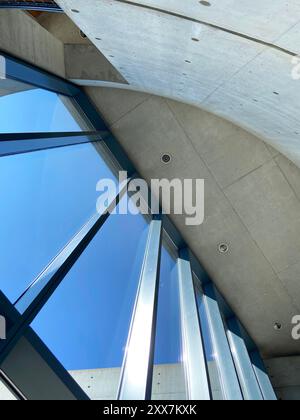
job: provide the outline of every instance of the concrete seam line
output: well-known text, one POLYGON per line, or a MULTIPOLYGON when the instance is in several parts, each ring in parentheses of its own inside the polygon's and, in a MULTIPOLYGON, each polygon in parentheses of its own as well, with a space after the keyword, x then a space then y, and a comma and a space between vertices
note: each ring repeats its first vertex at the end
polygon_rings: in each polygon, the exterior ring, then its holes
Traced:
POLYGON ((193 18, 177 13, 151 6, 140 4, 135 3, 129 0, 114 0, 117 2, 145 9, 150 10, 171 16, 183 19, 191 22, 198 23, 211 28, 216 29, 229 34, 234 35, 239 37, 256 43, 273 49, 281 52, 291 56, 298 56, 298 54, 287 49, 281 47, 269 42, 264 41, 260 39, 252 37, 248 35, 232 30, 204 21, 193 18))

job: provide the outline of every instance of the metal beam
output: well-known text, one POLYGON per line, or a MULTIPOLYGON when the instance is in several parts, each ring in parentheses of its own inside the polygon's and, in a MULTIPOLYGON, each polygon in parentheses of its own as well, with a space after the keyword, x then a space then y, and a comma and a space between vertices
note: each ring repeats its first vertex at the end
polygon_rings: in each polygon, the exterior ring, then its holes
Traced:
POLYGON ((265 401, 266 400, 273 401, 277 400, 277 398, 269 377, 267 373, 262 359, 258 350, 256 350, 250 353, 250 357, 256 377, 260 387, 262 393, 265 401))
POLYGON ((203 293, 204 306, 210 329, 214 349, 218 363, 220 377, 224 396, 228 400, 243 400, 242 394, 230 349, 222 317, 220 311, 215 292, 214 287, 212 283, 203 284, 203 293))
POLYGON ((86 143, 101 141, 108 137, 109 133, 106 131, 91 131, 87 132, 71 132, 37 133, 30 133, 0 134, 0 157, 49 149, 86 143))
POLYGON ((153 368, 154 350, 154 341, 156 325, 158 290, 160 266, 160 261, 162 237, 162 220, 152 220, 150 224, 148 238, 140 280, 139 290, 128 340, 121 377, 118 395, 118 399, 123 400, 151 400, 153 368))
POLYGON ((204 352, 204 346, 202 340, 201 328, 199 320, 193 280, 190 261, 189 260, 189 252, 187 248, 179 251, 179 257, 177 261, 178 276, 179 280, 180 299, 181 321, 181 327, 183 336, 184 362, 186 372, 187 384, 189 400, 211 400, 207 369, 204 352))
POLYGON ((245 401, 246 400, 254 401, 257 400, 264 400, 255 374, 252 365, 246 345, 242 336, 239 324, 235 316, 231 318, 226 321, 228 327, 227 334, 236 368, 241 386, 245 401))

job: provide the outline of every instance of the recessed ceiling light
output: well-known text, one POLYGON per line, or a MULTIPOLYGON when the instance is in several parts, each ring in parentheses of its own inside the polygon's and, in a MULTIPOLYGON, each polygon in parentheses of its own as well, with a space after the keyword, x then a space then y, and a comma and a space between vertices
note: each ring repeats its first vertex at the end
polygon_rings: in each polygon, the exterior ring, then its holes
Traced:
POLYGON ((274 325, 275 332, 276 331, 280 331, 282 328, 282 324, 278 322, 277 321, 274 325))
POLYGON ((211 6, 211 3, 208 1, 200 0, 202 1, 199 1, 200 4, 204 6, 209 7, 211 6))
POLYGON ((161 159, 162 163, 167 164, 169 164, 171 162, 172 158, 170 154, 166 153, 162 155, 161 159))
POLYGON ((226 243, 221 243, 220 245, 219 243, 218 250, 221 254, 225 254, 228 253, 229 249, 229 245, 226 243))
POLYGON ((88 37, 86 35, 81 29, 79 32, 81 37, 84 39, 88 37))
POLYGON ((75 9, 71 9, 71 12, 76 13, 80 13, 79 10, 75 9))
POLYGON ((192 41, 197 42, 201 41, 200 40, 199 38, 194 37, 193 36, 192 41))

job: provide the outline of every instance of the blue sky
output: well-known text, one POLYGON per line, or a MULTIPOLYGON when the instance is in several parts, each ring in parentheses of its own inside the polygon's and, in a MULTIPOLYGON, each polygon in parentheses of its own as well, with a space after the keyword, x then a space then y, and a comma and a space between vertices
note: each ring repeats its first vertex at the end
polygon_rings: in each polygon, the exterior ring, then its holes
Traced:
MULTIPOLYGON (((115 178, 92 144, 74 146, 0 158, 0 230, 1 234, 0 247, 0 287, 13 303, 39 273, 91 216, 96 211, 96 183, 101 178, 115 178)), ((121 366, 122 359, 135 298, 147 235, 148 224, 141 215, 112 215, 31 325, 66 369, 83 369, 121 366)), ((0 132, 65 131, 80 130, 75 121, 55 94, 36 89, 0 98, 0 132)), ((163 249, 162 258, 156 349, 155 357, 156 363, 176 363, 180 356, 178 293, 174 263, 167 251, 163 249)))

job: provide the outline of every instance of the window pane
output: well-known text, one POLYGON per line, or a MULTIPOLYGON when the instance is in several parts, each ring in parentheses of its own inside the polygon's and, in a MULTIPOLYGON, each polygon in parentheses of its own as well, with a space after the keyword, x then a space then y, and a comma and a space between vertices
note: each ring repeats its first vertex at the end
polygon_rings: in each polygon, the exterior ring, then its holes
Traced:
POLYGON ((145 219, 140 215, 111 215, 107 221, 34 321, 32 325, 34 329, 53 353, 92 399, 112 399, 116 397, 124 352, 126 345, 143 259, 146 244, 148 225, 145 219))
POLYGON ((182 360, 181 326, 180 317, 179 288, 176 261, 164 245, 162 249, 158 306, 157 323, 155 345, 154 370, 153 377, 152 400, 182 400, 186 399, 186 394, 184 368, 182 360))
POLYGON ((59 252, 96 211, 96 202, 98 195, 96 185, 100 178, 115 178, 99 153, 91 143, 79 145, 5 157, 0 158, 0 253, 1 257, 0 272, 0 288, 14 303, 39 273, 59 252))
POLYGON ((61 132, 78 131, 90 129, 81 117, 73 105, 71 99, 56 94, 47 90, 35 88, 31 86, 11 80, 10 79, 0 80, 0 133, 37 132, 52 132, 56 131, 61 132))
POLYGON ((0 377, 0 401, 6 401, 13 400, 17 400, 17 397, 12 392, 6 385, 2 380, 0 377))
POLYGON ((204 348, 207 362, 208 370, 209 377, 212 395, 213 400, 223 400, 222 386, 221 385, 218 367, 218 362, 216 354, 214 350, 213 342, 211 337, 209 325, 204 305, 203 298, 202 299, 203 294, 200 282, 196 276, 194 276, 195 285, 196 291, 196 296, 202 332, 204 344, 204 348))

